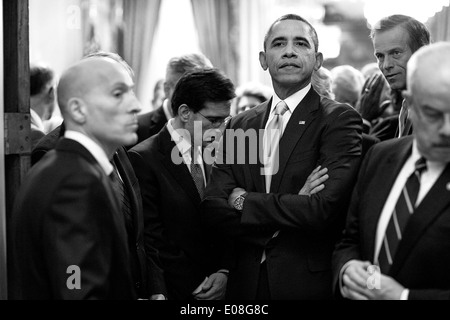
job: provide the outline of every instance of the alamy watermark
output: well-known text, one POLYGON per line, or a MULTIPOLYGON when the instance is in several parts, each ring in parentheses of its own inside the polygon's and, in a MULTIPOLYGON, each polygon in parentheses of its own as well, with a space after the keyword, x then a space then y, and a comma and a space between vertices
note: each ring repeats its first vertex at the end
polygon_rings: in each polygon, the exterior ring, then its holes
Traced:
POLYGON ((80 290, 81 288, 81 270, 79 266, 75 265, 72 265, 68 267, 66 272, 67 274, 71 274, 68 278, 66 282, 66 285, 69 290, 80 290))
POLYGON ((370 265, 367 269, 369 276, 366 281, 366 285, 369 290, 380 289, 381 289, 381 276, 380 267, 376 265, 370 265))
MULTIPOLYGON (((194 163, 197 163, 197 152, 199 146, 204 146, 202 157, 204 162, 211 166, 213 163, 231 165, 232 164, 254 164, 261 163, 262 165, 260 172, 261 175, 277 174, 279 167, 279 157, 278 142, 280 139, 280 130, 276 129, 264 130, 266 129, 248 129, 244 131, 243 129, 228 129, 224 130, 218 129, 210 129, 203 132, 201 121, 194 121, 194 136, 193 138, 187 129, 175 129, 176 133, 181 139, 178 141, 174 141, 177 146, 184 140, 191 142, 193 140, 195 153, 193 159, 194 163), (273 148, 270 156, 264 150, 268 148, 273 148)), ((177 147, 173 147, 171 154, 171 159, 174 164, 181 164, 184 160, 177 147)))

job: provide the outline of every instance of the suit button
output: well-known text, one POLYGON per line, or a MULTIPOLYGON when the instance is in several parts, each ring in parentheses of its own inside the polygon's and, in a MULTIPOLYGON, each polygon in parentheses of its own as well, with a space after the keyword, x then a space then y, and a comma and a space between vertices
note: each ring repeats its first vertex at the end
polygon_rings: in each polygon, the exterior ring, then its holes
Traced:
POLYGON ((136 247, 138 251, 140 248, 140 247, 139 243, 136 243, 136 247))
POLYGON ((136 288, 140 288, 140 284, 141 286, 140 282, 136 282, 136 288))

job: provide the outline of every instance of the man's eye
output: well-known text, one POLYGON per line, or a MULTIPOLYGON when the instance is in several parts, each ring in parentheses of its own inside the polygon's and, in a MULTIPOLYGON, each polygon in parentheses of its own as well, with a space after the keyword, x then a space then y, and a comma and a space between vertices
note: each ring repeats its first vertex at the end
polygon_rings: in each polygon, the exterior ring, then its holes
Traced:
POLYGON ((115 91, 113 94, 114 97, 119 98, 123 95, 123 92, 121 91, 115 91))

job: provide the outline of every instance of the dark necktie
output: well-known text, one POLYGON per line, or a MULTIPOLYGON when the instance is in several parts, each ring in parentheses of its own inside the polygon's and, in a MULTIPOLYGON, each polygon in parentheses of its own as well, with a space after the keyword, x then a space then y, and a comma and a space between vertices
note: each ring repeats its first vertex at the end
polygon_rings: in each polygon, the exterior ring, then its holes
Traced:
POLYGON ((426 170, 426 161, 424 158, 420 158, 415 165, 415 170, 408 179, 400 195, 387 227, 378 258, 378 263, 383 274, 388 274, 389 271, 394 259, 399 244, 402 239, 403 232, 410 217, 414 212, 418 195, 420 188, 420 177, 422 172, 426 170))
POLYGON ((191 175, 196 186, 196 187, 201 199, 203 199, 205 187, 204 182, 204 178, 202 170, 200 164, 196 163, 196 154, 197 153, 193 152, 193 148, 191 148, 191 163, 190 165, 191 175))
POLYGON ((111 163, 113 166, 113 170, 109 177, 110 177, 112 183, 117 195, 119 196, 119 201, 121 205, 121 209, 124 215, 126 222, 127 228, 127 230, 129 226, 129 222, 132 221, 131 208, 131 204, 129 196, 124 187, 124 183, 123 182, 120 178, 118 174, 117 168, 113 160, 111 163))

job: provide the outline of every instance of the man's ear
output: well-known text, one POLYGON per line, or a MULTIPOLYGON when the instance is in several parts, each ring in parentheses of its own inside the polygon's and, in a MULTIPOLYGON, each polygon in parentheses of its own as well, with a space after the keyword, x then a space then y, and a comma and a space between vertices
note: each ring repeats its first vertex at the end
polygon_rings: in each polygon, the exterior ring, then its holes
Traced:
POLYGON ((317 52, 316 55, 316 60, 314 68, 315 71, 318 71, 322 65, 323 63, 323 54, 321 52, 317 52))
POLYGON ((182 104, 178 109, 178 116, 179 116, 181 121, 184 122, 188 122, 191 111, 191 110, 186 104, 182 104))
POLYGON ((76 98, 70 98, 67 104, 67 110, 69 115, 72 119, 74 121, 79 124, 83 124, 86 122, 87 118, 87 110, 86 105, 82 99, 76 98))
POLYGON ((268 68, 268 66, 266 58, 266 53, 263 51, 262 50, 259 54, 259 60, 262 68, 266 71, 268 68))

